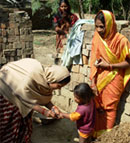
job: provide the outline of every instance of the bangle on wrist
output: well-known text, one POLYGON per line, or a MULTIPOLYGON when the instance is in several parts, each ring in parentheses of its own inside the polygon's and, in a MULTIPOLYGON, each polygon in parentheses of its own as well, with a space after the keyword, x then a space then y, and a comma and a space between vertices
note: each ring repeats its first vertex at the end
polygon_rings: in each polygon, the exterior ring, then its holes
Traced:
POLYGON ((58 108, 54 105, 54 107, 53 105, 51 109, 56 109, 58 108))
POLYGON ((44 115, 46 110, 45 108, 42 108, 42 110, 41 114, 44 115))

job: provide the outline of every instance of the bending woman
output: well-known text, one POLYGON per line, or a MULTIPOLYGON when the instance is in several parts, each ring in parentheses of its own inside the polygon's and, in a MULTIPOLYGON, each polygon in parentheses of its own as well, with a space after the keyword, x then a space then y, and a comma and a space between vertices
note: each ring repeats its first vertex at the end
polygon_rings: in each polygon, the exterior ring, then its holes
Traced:
POLYGON ((27 143, 31 142, 32 124, 32 114, 33 110, 34 110, 48 117, 54 117, 54 118, 58 116, 60 119, 60 110, 55 106, 51 103, 52 94, 52 90, 59 89, 67 84, 70 80, 70 75, 68 71, 65 67, 52 65, 54 66, 46 67, 44 68, 37 60, 28 58, 26 58, 21 60, 13 62, 7 63, 9 64, 4 65, 0 71, 0 142, 5 143, 13 142, 14 143, 27 143), (48 110, 42 107, 40 106, 45 106, 49 109, 48 110), (58 70, 58 75, 57 73, 58 70))
POLYGON ((58 11, 56 15, 54 16, 53 23, 55 28, 56 34, 57 32, 56 37, 56 48, 57 52, 59 52, 63 49, 60 48, 63 48, 63 40, 67 38, 67 36, 66 36, 69 32, 70 27, 72 27, 74 23, 78 20, 78 18, 75 14, 71 13, 71 8, 69 3, 68 0, 60 0, 59 5, 58 11))
POLYGON ((112 129, 114 125, 116 117, 117 106, 120 100, 121 95, 130 77, 130 62, 129 64, 130 56, 130 44, 127 38, 124 36, 118 33, 117 30, 115 21, 114 16, 110 11, 105 10, 101 10, 96 16, 95 19, 95 32, 92 43, 92 48, 91 59, 90 63, 91 69, 90 79, 92 80, 92 88, 96 91, 97 95, 95 99, 97 107, 96 124, 96 130, 95 135, 97 136, 104 132, 106 130, 108 131, 112 129))

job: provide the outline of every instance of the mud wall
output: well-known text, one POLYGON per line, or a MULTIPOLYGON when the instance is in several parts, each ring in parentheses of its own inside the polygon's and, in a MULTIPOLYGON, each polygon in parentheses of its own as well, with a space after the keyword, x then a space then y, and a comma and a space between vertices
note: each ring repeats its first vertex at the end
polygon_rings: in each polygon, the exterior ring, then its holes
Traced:
MULTIPOLYGON (((71 82, 63 88, 54 92, 55 96, 54 96, 52 101, 58 106, 67 112, 71 112, 74 111, 77 105, 74 100, 73 93, 74 86, 81 82, 86 82, 90 84, 92 82, 89 80, 90 68, 89 63, 90 59, 91 49, 91 44, 94 32, 94 24, 86 24, 82 26, 82 30, 84 30, 85 31, 84 40, 82 45, 83 65, 72 65, 71 72, 71 82)), ((130 84, 129 82, 122 96, 120 101, 119 106, 117 117, 117 123, 122 122, 128 121, 130 122, 130 84)), ((130 27, 128 21, 117 21, 117 28, 119 32, 126 36, 129 40, 130 42, 130 27)), ((59 54, 59 59, 60 57, 63 54, 59 54)), ((64 46, 66 46, 65 44, 64 46)))
POLYGON ((0 11, 0 64, 1 66, 5 64, 10 61, 14 61, 18 60, 22 58, 29 57, 33 57, 33 42, 32 27, 32 23, 29 16, 28 15, 25 11, 20 11, 17 9, 1 8, 0 11))

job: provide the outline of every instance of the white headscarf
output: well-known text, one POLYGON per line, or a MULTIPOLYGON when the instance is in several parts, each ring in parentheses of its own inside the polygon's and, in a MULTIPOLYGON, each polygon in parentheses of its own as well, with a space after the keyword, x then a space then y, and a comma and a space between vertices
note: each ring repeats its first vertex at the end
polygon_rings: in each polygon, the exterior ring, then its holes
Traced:
POLYGON ((41 64, 41 63, 34 59, 29 58, 25 58, 18 61, 7 63, 9 64, 4 65, 0 71, 0 93, 4 96, 12 103, 18 107, 20 112, 24 118, 30 111, 31 111, 33 106, 37 104, 41 105, 45 105, 46 104, 51 100, 52 96, 52 91, 50 88, 48 83, 51 83, 58 82, 70 76, 70 74, 66 67, 60 66, 55 65, 47 67, 44 68, 41 64))

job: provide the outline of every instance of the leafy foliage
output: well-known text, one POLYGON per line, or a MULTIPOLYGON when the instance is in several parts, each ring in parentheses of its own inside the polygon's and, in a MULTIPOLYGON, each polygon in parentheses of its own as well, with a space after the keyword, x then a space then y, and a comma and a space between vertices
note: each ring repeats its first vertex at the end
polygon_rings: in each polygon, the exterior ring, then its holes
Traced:
POLYGON ((32 14, 33 16, 35 12, 39 9, 40 9, 41 5, 40 0, 33 0, 31 1, 32 7, 32 14))
POLYGON ((47 1, 46 6, 47 7, 51 7, 52 9, 52 11, 49 16, 50 16, 57 12, 58 6, 59 8, 58 2, 60 1, 56 0, 52 0, 54 1, 47 1))
POLYGON ((87 13, 88 13, 90 9, 88 8, 91 8, 91 14, 96 13, 100 10, 98 9, 102 9, 100 8, 100 4, 99 0, 83 0, 83 4, 84 12, 87 13))
MULTIPOLYGON (((47 1, 46 5, 47 7, 51 7, 52 8, 52 12, 51 15, 52 15, 57 12, 57 10, 59 6, 59 0, 53 0, 51 1, 47 1)), ((69 2, 71 6, 72 10, 72 12, 78 12, 78 1, 76 0, 70 0, 69 2)))
MULTIPOLYGON (((97 13, 100 9, 104 9, 112 11, 119 20, 119 18, 124 19, 129 19, 130 17, 130 4, 129 0, 82 0, 83 8, 84 13, 89 13, 93 14, 97 13)), ((52 11, 48 16, 48 17, 52 16, 55 12, 56 13, 59 6, 59 0, 49 0, 47 1, 46 2, 46 7, 48 7, 52 9, 52 11)), ((69 0, 71 6, 72 12, 79 12, 79 5, 78 0, 69 0)), ((41 6, 40 0, 32 0, 32 7, 33 15, 41 6)))
POLYGON ((70 0, 70 2, 69 0, 72 12, 78 12, 79 10, 79 5, 78 0, 70 0))

